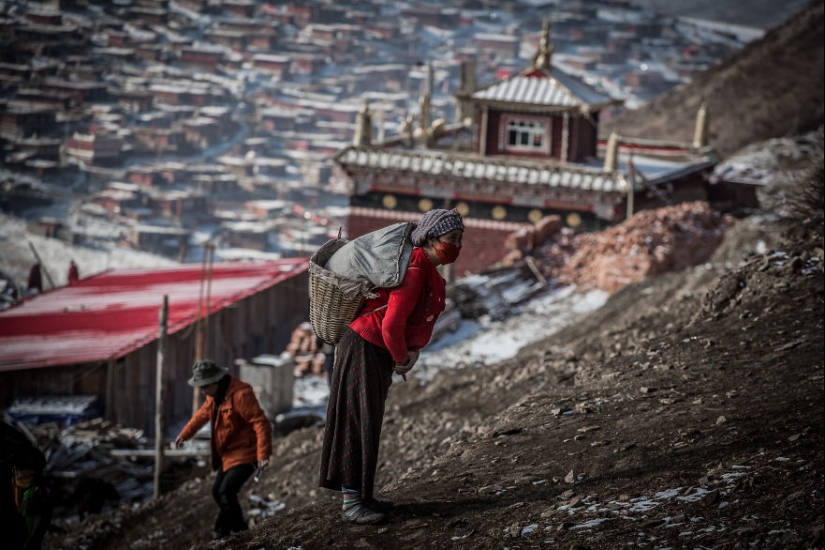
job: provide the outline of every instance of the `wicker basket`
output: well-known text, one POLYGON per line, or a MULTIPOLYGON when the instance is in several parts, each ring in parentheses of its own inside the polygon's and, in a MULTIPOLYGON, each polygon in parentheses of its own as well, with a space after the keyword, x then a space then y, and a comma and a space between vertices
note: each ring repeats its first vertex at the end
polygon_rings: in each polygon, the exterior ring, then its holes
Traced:
POLYGON ((324 268, 330 257, 349 241, 339 238, 328 241, 312 255, 309 265, 309 288, 310 306, 309 311, 310 321, 317 336, 327 343, 336 344, 340 341, 349 324, 353 321, 363 306, 365 298, 362 294, 348 295, 343 292, 340 287, 340 277, 334 273, 324 268))

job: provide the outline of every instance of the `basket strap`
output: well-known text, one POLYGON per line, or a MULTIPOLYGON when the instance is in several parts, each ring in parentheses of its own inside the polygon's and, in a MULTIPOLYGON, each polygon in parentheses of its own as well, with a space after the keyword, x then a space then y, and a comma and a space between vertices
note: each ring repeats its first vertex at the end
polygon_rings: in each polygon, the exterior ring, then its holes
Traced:
POLYGON ((383 309, 388 307, 388 303, 378 307, 370 311, 360 314, 359 317, 369 315, 375 312, 383 309))

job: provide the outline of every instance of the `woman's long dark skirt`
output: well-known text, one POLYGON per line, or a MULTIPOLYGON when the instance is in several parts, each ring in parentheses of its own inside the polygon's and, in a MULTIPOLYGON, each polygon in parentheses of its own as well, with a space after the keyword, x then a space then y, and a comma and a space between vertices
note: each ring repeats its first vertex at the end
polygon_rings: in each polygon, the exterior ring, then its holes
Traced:
POLYGON ((389 352, 368 342, 351 329, 347 330, 336 349, 332 382, 327 412, 321 461, 319 486, 340 491, 342 486, 360 491, 361 498, 367 500, 372 499, 385 404, 391 383, 394 363, 389 352))

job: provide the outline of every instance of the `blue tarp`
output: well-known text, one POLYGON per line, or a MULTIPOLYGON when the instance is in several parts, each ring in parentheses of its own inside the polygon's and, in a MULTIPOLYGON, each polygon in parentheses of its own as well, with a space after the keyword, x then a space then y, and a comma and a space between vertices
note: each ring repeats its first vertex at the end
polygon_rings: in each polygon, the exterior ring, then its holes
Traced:
POLYGON ((103 409, 101 402, 96 396, 53 396, 17 398, 5 412, 13 420, 29 424, 38 424, 55 422, 64 426, 73 426, 92 419, 102 417, 103 409))

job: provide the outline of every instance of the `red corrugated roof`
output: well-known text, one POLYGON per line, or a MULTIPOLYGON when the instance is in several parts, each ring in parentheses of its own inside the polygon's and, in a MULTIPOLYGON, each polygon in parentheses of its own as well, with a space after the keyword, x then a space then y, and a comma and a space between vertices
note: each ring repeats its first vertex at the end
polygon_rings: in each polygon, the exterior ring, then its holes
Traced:
MULTIPOLYGON (((0 372, 23 369, 103 361, 119 358, 157 338, 159 314, 164 294, 169 296, 168 332, 173 333, 193 323, 196 319, 201 286, 201 264, 186 264, 165 269, 136 269, 112 271, 85 279, 74 285, 45 293, 27 300, 19 306, 0 312, 0 372)), ((264 262, 223 262, 214 264, 212 274, 210 308, 213 312, 291 277, 304 273, 308 267, 307 257, 264 262)), ((203 295, 205 301, 206 287, 204 283, 203 295)))

